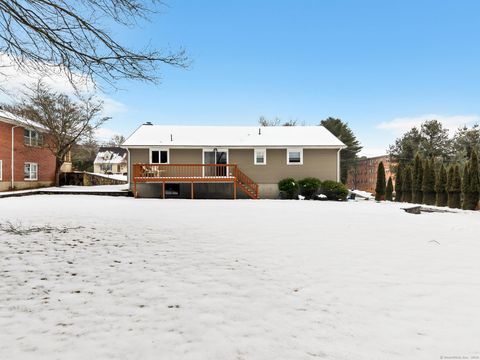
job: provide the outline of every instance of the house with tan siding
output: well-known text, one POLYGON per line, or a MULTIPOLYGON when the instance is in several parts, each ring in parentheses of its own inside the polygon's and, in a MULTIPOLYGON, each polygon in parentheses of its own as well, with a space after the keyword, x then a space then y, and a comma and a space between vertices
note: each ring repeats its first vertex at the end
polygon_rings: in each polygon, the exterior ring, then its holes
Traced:
POLYGON ((307 177, 315 177, 321 180, 340 180, 340 151, 345 145, 322 126, 269 127, 237 126, 169 126, 146 123, 138 128, 121 146, 127 150, 129 168, 128 172, 130 187, 136 197, 220 198, 277 198, 279 194, 277 183, 282 179, 290 177, 298 180, 307 177))

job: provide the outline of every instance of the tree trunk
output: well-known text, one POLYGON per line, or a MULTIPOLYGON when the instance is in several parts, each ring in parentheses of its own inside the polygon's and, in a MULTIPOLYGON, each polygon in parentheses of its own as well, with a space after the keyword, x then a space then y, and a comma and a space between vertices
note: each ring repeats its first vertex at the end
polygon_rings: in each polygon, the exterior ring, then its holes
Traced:
POLYGON ((63 163, 63 159, 62 157, 62 161, 59 161, 58 157, 56 160, 55 171, 55 186, 58 187, 60 186, 60 173, 61 167, 63 163))

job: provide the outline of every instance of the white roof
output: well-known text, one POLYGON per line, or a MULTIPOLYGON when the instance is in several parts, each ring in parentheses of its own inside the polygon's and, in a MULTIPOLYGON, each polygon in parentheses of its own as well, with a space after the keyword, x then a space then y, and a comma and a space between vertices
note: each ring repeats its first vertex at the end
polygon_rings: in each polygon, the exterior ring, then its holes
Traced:
POLYGON ((48 129, 44 126, 38 123, 25 118, 21 117, 10 112, 2 109, 0 109, 0 121, 4 121, 15 125, 21 125, 27 127, 36 128, 40 130, 46 130, 48 129))
POLYGON ((94 161, 94 164, 118 164, 125 163, 126 161, 126 152, 125 154, 121 154, 109 150, 105 151, 98 152, 94 161))
POLYGON ((288 146, 341 148, 346 146, 323 126, 273 126, 269 127, 251 126, 175 126, 153 125, 142 125, 121 145, 126 148, 133 147, 164 146, 169 147, 284 147, 288 146))

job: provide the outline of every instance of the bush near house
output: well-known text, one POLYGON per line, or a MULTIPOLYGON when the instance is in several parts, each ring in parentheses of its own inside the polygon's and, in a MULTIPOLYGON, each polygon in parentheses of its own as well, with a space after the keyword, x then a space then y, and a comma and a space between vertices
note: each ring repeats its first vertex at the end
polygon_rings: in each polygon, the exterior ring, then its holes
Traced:
POLYGON ((303 196, 308 199, 311 199, 317 194, 320 187, 322 183, 318 178, 310 177, 308 177, 298 181, 300 193, 303 196))
POLYGON ((389 201, 393 201, 393 181, 391 176, 390 176, 387 183, 386 187, 385 196, 385 200, 389 201))
POLYGON ((299 187, 297 182, 292 178, 287 178, 279 181, 278 186, 280 193, 280 197, 283 199, 293 199, 297 196, 299 187))
POLYGON ((328 200, 336 200, 345 201, 348 195, 348 191, 347 187, 343 184, 339 182, 328 180, 322 182, 320 188, 320 192, 326 196, 328 200))

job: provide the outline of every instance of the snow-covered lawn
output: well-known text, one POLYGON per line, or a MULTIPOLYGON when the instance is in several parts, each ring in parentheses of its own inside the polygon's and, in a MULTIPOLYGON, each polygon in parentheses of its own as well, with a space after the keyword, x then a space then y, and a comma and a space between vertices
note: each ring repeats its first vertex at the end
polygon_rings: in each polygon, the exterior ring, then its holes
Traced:
POLYGON ((480 356, 480 214, 471 212, 412 215, 400 210, 400 205, 367 201, 343 203, 304 201, 205 201, 141 199, 85 196, 36 196, 0 199, 0 220, 4 229, 37 230, 27 235, 0 232, 0 359, 236 359, 337 359, 360 360, 421 359, 436 360, 443 356, 480 356))

